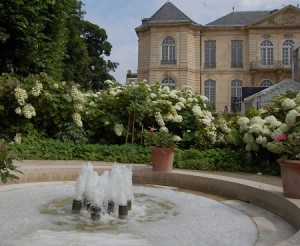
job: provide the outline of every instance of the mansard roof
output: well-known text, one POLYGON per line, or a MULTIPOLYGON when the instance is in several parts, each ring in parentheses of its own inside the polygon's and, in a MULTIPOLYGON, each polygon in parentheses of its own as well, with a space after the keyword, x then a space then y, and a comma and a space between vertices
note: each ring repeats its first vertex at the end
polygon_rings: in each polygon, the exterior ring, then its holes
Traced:
POLYGON ((232 12, 214 21, 207 24, 205 25, 208 26, 220 26, 218 27, 225 26, 223 27, 230 26, 246 26, 268 16, 269 15, 273 13, 273 11, 235 11, 237 12, 232 12))
POLYGON ((170 2, 166 2, 156 13, 149 18, 143 19, 143 23, 142 26, 146 24, 163 23, 188 23, 197 24, 186 15, 173 4, 170 2))

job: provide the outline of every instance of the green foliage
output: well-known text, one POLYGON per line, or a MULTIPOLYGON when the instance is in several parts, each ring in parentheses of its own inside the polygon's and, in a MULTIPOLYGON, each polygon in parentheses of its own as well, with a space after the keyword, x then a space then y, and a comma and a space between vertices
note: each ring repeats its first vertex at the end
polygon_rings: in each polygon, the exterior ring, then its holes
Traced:
POLYGON ((144 133, 144 137, 145 143, 147 146, 164 147, 169 147, 176 148, 179 140, 171 133, 167 132, 160 131, 162 132, 150 131, 145 131, 144 133))
POLYGON ((11 173, 12 172, 22 173, 22 172, 18 170, 16 166, 13 163, 13 159, 16 159, 16 155, 15 155, 10 146, 4 139, 0 139, 0 174, 1 182, 6 183, 9 181, 7 180, 12 180, 19 179, 19 177, 11 173))
POLYGON ((77 126, 75 123, 71 122, 69 123, 60 123, 62 124, 58 125, 59 131, 60 132, 56 133, 56 139, 62 141, 62 142, 77 143, 87 143, 92 135, 93 134, 89 131, 77 126))
POLYGON ((178 168, 199 170, 220 171, 241 171, 250 164, 247 158, 246 151, 242 150, 236 151, 229 149, 221 149, 215 148, 217 149, 212 149, 204 151, 200 151, 195 149, 185 150, 186 151, 180 150, 176 150, 174 166, 178 168))
POLYGON ((51 1, 53 0, 39 1, 8 0, 3 2, 1 7, 0 24, 1 36, 2 42, 0 42, 0 73, 6 72, 15 74, 21 76, 26 76, 31 73, 46 72, 54 78, 60 79, 62 74, 62 60, 65 52, 67 32, 66 24, 66 20, 70 15, 74 7, 75 0, 51 1))

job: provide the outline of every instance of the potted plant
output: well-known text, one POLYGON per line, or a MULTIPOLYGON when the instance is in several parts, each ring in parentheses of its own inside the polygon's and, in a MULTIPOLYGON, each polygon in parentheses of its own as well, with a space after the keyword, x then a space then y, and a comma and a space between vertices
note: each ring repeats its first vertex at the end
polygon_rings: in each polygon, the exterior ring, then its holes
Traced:
POLYGON ((173 166, 174 154, 176 148, 178 143, 181 139, 180 137, 173 134, 167 131, 167 128, 159 129, 161 130, 157 132, 155 128, 150 128, 150 131, 145 131, 144 136, 145 144, 149 146, 151 151, 152 159, 152 166, 154 171, 163 171, 167 172, 172 171, 173 166))
POLYGON ((278 155, 279 159, 277 161, 280 166, 283 186, 283 190, 284 196, 294 198, 300 199, 300 138, 300 126, 293 128, 293 131, 287 134, 279 134, 275 137, 274 141, 268 143, 267 146, 268 150, 277 155, 278 155))

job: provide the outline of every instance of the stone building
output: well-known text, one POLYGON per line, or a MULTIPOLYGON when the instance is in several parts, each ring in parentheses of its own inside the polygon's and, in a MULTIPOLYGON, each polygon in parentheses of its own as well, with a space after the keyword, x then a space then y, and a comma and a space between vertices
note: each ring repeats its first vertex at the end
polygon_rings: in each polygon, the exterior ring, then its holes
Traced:
POLYGON ((234 11, 210 23, 203 25, 196 23, 170 2, 166 2, 152 17, 143 19, 141 25, 135 29, 138 37, 138 81, 146 79, 150 83, 160 83, 180 90, 189 86, 192 90, 208 97, 215 111, 220 113, 227 104, 229 111, 241 112, 242 88, 261 87, 266 88, 286 79, 292 79, 292 46, 300 40, 300 9, 291 5, 278 9, 267 11, 234 11))

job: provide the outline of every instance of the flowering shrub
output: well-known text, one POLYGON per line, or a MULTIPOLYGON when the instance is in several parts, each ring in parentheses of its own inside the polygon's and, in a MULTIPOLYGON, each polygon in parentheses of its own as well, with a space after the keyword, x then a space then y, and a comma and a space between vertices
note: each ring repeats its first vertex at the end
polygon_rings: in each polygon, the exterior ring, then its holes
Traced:
POLYGON ((231 132, 227 122, 220 117, 214 117, 210 111, 208 99, 186 88, 180 91, 172 90, 168 87, 161 88, 160 84, 150 85, 145 81, 122 86, 112 81, 105 81, 105 90, 100 92, 83 92, 79 86, 73 83, 59 82, 53 80, 45 74, 29 76, 20 81, 10 75, 3 75, 0 79, 0 123, 3 130, 0 135, 12 140, 19 133, 18 142, 22 141, 21 136, 26 139, 32 131, 27 130, 32 128, 46 137, 72 136, 76 133, 89 132, 89 141, 96 143, 120 144, 129 143, 143 143, 143 132, 150 127, 156 128, 158 132, 169 132, 181 138, 180 145, 183 148, 195 147, 201 149, 206 149, 224 145, 231 141, 230 136, 231 132), (72 127, 60 128, 64 123, 72 125, 72 127), (83 129, 77 131, 74 127, 83 129), (62 129, 69 132, 62 133, 62 129))
POLYGON ((300 159, 300 93, 289 93, 281 95, 274 99, 272 103, 261 111, 260 115, 253 117, 250 119, 246 117, 242 117, 237 120, 237 123, 239 127, 239 132, 242 134, 244 143, 246 144, 245 149, 250 152, 251 151, 258 152, 262 150, 269 151, 276 156, 280 158, 300 159))

